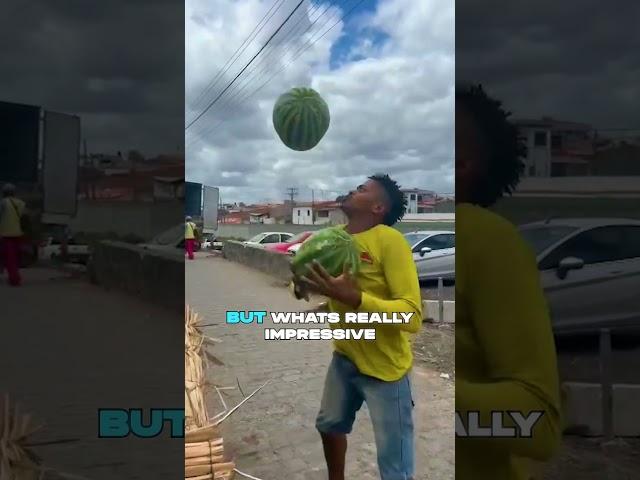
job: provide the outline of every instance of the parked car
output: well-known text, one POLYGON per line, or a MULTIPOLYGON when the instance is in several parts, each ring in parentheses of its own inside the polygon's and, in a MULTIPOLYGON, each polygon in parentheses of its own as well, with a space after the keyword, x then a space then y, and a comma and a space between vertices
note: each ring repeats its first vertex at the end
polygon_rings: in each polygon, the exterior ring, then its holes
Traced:
MULTIPOLYGON (((167 253, 184 255, 185 247, 185 228, 184 223, 181 223, 161 233, 148 242, 138 244, 143 248, 151 250, 162 251, 167 253)), ((201 250, 201 244, 197 240, 195 246, 195 251, 201 250)))
POLYGON ((222 249, 223 243, 218 241, 214 234, 210 234, 205 235, 200 247, 204 250, 217 250, 222 249))
POLYGON ((636 319, 640 328, 640 220, 627 219, 565 218, 532 223, 521 226, 520 231, 535 253, 543 287, 545 291, 555 330, 578 327, 593 328, 607 324, 613 328, 620 322, 636 319))
POLYGON ((269 244, 265 246, 265 249, 278 253, 287 254, 291 254, 290 250, 292 246, 300 245, 310 237, 314 232, 312 231, 305 231, 294 236, 284 242, 269 244))
MULTIPOLYGON (((67 258, 70 262, 79 263, 87 263, 91 253, 88 245, 80 243, 73 237, 67 239, 67 258)), ((41 245, 39 251, 39 258, 45 260, 56 260, 61 258, 62 252, 62 243, 60 240, 53 237, 48 237, 41 245)))
POLYGON ((243 243, 248 246, 258 247, 263 248, 267 245, 271 244, 282 243, 287 241, 293 237, 293 233, 283 232, 264 232, 259 234, 244 242, 243 243))
POLYGON ((424 281, 436 280, 441 277, 446 281, 455 281, 455 231, 415 231, 404 234, 405 238, 411 247, 413 257, 417 267, 419 280, 424 281))

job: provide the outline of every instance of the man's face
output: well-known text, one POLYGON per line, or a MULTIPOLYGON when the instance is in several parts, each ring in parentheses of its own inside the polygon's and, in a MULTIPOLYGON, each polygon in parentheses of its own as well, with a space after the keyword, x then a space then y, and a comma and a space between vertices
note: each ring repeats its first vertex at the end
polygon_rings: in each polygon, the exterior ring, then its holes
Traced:
POLYGON ((342 209, 347 215, 360 214, 365 214, 384 215, 387 210, 387 206, 386 193, 381 185, 377 182, 373 180, 369 180, 352 191, 342 203, 342 209))

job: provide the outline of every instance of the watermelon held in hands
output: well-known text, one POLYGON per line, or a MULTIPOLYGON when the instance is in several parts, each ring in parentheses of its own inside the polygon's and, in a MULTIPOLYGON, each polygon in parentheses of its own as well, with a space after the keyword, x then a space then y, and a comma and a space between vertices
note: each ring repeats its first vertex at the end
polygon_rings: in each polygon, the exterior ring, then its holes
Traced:
POLYGON ((297 151, 306 151, 315 147, 320 141, 328 130, 330 122, 330 113, 327 104, 317 92, 310 88, 301 87, 292 89, 279 97, 273 109, 273 122, 275 130, 282 141, 287 147, 297 151))
POLYGON ((359 272, 359 252, 353 238, 341 227, 328 227, 317 232, 302 244, 292 261, 291 269, 295 276, 301 277, 306 275, 309 267, 314 260, 318 262, 331 276, 336 277, 342 274, 346 262, 349 266, 349 271, 353 276, 359 272))

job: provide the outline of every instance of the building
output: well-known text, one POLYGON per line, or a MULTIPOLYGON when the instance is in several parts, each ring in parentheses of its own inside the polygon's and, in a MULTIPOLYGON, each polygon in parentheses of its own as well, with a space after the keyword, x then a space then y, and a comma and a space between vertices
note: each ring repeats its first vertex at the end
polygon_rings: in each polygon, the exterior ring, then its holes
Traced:
POLYGON ((428 213, 434 210, 437 198, 437 194, 433 191, 414 188, 410 189, 402 189, 402 191, 406 197, 407 201, 407 209, 406 213, 411 214, 428 213))
POLYGON ((291 208, 287 205, 278 204, 254 205, 241 207, 234 204, 225 205, 236 208, 222 208, 220 211, 220 223, 231 224, 284 224, 289 222, 291 218, 291 208))
POLYGON ((591 167, 591 174, 598 176, 640 176, 640 139, 636 138, 626 138, 621 140, 607 139, 601 139, 596 142, 596 152, 591 167))
POLYGON ((527 154, 524 160, 526 166, 522 176, 529 177, 583 176, 590 174, 591 164, 595 154, 594 141, 594 130, 591 125, 575 122, 559 121, 549 117, 544 117, 540 119, 520 119, 512 121, 519 129, 521 139, 527 147, 527 154))
POLYGON ((184 199, 185 193, 185 180, 184 176, 177 176, 175 177, 153 177, 153 198, 156 200, 179 200, 184 199))
POLYGON ((89 166, 83 166, 79 168, 79 200, 136 201, 152 202, 157 200, 178 199, 184 198, 184 163, 153 166, 137 165, 127 168, 101 168, 89 166))
POLYGON ((346 223, 346 217, 340 207, 340 203, 335 201, 299 203, 292 208, 292 223, 299 225, 334 225, 346 223))

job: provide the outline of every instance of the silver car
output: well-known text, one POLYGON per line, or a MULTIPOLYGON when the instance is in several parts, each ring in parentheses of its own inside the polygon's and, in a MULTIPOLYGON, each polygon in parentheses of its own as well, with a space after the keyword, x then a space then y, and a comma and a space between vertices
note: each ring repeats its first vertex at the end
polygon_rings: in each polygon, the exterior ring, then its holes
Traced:
POLYGON ((277 243, 282 243, 286 242, 294 236, 294 234, 287 232, 264 232, 254 236, 250 239, 244 242, 243 241, 244 245, 253 247, 264 248, 265 245, 277 243))
POLYGON ((533 223, 521 226, 520 232, 532 247, 536 255, 542 283, 551 312, 554 329, 561 330, 607 326, 614 328, 640 322, 640 221, 628 219, 565 218, 533 223))
POLYGON ((442 279, 448 281, 455 281, 455 231, 416 231, 403 234, 408 242, 412 249, 413 257, 417 267, 419 280, 424 281, 442 279))

